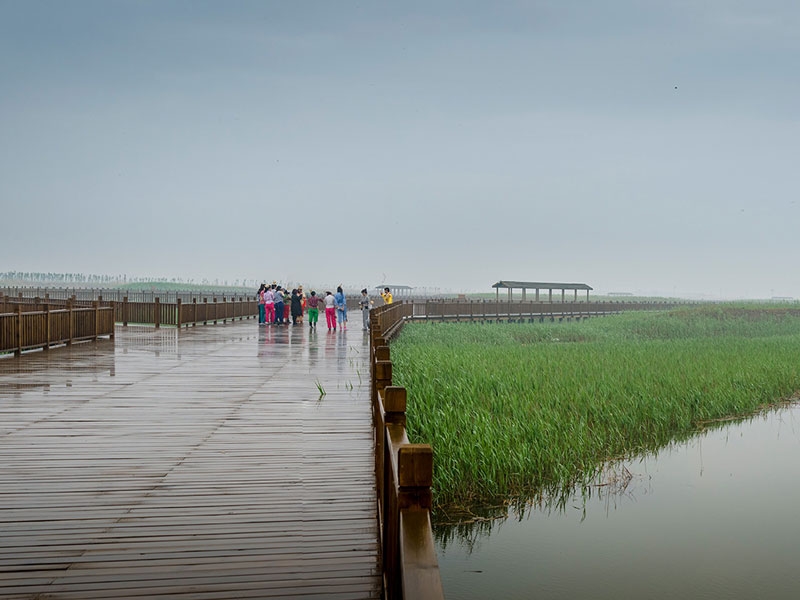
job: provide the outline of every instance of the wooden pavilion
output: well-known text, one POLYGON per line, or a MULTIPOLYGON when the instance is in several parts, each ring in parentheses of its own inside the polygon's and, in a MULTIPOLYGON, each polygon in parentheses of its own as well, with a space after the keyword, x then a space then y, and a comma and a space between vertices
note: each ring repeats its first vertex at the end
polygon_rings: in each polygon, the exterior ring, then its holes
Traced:
POLYGON ((566 290, 572 290, 574 294, 573 302, 578 302, 578 290, 586 291, 586 301, 589 302, 589 293, 593 288, 584 283, 563 283, 541 282, 528 282, 501 280, 491 286, 496 289, 497 300, 499 303, 499 291, 501 288, 508 289, 508 299, 511 301, 514 289, 521 289, 522 293, 522 301, 526 301, 526 294, 527 290, 535 290, 535 301, 540 301, 540 290, 548 290, 548 301, 553 303, 553 290, 561 290, 561 303, 565 302, 565 296, 566 290))

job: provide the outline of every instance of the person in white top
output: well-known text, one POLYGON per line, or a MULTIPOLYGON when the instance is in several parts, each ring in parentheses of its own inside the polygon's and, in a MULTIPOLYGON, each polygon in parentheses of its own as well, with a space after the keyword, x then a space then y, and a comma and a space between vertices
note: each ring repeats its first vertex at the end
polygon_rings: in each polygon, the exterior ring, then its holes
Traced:
POLYGON ((325 309, 326 321, 329 331, 336 331, 337 326, 336 311, 336 302, 334 296, 330 291, 326 291, 325 302, 325 309))
POLYGON ((265 316, 267 325, 271 325, 275 320, 274 294, 271 287, 267 287, 265 293, 265 316))

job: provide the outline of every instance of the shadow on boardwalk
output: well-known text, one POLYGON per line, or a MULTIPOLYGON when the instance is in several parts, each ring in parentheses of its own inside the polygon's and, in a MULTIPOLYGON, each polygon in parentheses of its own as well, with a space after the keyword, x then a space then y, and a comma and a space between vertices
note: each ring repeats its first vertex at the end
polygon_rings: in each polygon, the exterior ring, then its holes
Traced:
POLYGON ((262 327, 250 321, 186 329, 117 328, 117 342, 105 341, 0 359, 0 597, 104 598, 157 597, 225 598, 272 597, 376 598, 380 596, 372 424, 369 400, 368 345, 359 327, 346 332, 309 332, 307 326, 262 327))

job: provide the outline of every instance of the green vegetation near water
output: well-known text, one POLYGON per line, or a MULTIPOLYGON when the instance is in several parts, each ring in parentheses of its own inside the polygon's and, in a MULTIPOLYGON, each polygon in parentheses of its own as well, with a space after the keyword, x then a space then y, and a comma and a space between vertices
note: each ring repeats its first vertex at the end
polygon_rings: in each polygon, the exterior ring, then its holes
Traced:
POLYGON ((733 416, 744 416, 764 406, 793 396, 800 388, 800 311, 786 308, 705 305, 660 313, 632 313, 571 323, 517 324, 409 324, 392 344, 394 383, 408 388, 408 422, 410 440, 433 444, 435 460, 434 490, 438 506, 466 504, 518 496, 589 481, 606 460, 654 450, 672 441, 690 436, 707 423, 733 416))

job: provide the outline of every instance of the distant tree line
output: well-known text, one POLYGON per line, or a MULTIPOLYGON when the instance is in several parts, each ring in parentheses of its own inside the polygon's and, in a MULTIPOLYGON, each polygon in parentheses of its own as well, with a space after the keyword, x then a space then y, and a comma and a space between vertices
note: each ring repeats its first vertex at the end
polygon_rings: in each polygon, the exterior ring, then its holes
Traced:
POLYGON ((33 272, 8 271, 0 273, 0 282, 7 284, 22 285, 28 284, 43 285, 68 285, 87 284, 106 287, 139 283, 165 283, 195 285, 232 286, 249 287, 258 286, 258 280, 237 279, 232 281, 216 279, 212 280, 205 278, 199 280, 176 277, 130 277, 125 274, 107 275, 75 273, 33 272))

